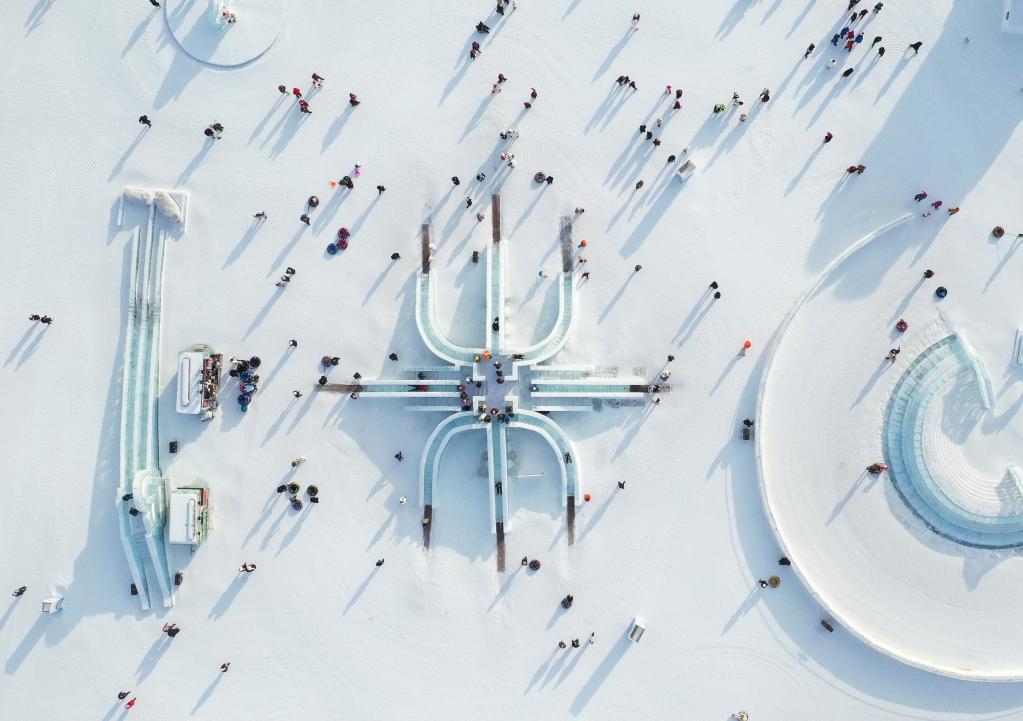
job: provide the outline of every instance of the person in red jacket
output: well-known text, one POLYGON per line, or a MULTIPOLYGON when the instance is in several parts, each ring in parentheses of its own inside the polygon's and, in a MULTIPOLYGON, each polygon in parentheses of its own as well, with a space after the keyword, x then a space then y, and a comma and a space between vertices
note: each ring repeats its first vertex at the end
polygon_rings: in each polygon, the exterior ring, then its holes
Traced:
POLYGON ((136 702, 136 697, 132 697, 125 705, 125 709, 130 709, 134 706, 136 702))
POLYGON ((298 87, 294 87, 292 90, 292 94, 297 98, 299 99, 302 97, 302 93, 300 89, 298 87))

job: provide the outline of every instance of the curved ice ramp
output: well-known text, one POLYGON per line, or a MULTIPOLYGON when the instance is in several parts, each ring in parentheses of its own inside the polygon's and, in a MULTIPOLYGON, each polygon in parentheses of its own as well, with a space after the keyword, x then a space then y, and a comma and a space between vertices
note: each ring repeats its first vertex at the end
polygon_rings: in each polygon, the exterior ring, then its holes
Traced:
POLYGON ((461 432, 469 430, 483 428, 484 424, 480 422, 476 413, 468 411, 453 414, 441 421, 434 429, 427 441, 420 465, 420 506, 433 508, 436 504, 435 489, 435 482, 438 476, 440 462, 444 451, 453 436, 461 432))
POLYGON ((538 433, 559 457, 559 463, 561 475, 563 504, 571 504, 581 493, 578 475, 578 465, 575 451, 567 435, 561 427, 547 416, 533 411, 518 409, 509 425, 513 428, 520 428, 538 433), (566 454, 573 460, 566 464, 566 454))
MULTIPOLYGON (((965 373, 978 379, 981 401, 987 408, 990 398, 983 365, 959 335, 949 335, 929 346, 913 360, 895 385, 886 410, 884 433, 885 452, 892 484, 907 507, 933 532, 963 545, 981 548, 1008 548, 1023 545, 1023 512, 1008 508, 994 516, 969 509, 949 494, 934 475, 941 470, 924 453, 924 427, 930 404, 941 391, 965 373)), ((1017 477, 1011 467, 1007 473, 1014 487, 1018 487, 1017 477)), ((946 482, 965 483, 965 479, 946 479, 946 482)))
POLYGON ((525 429, 538 433, 558 455, 562 486, 562 497, 566 512, 567 536, 569 545, 574 544, 574 525, 576 500, 582 493, 579 481, 577 457, 573 446, 562 428, 544 414, 519 409, 509 424, 513 428, 525 429))
POLYGON ((577 305, 577 291, 573 275, 569 270, 559 274, 559 297, 558 316, 552 329, 548 335, 539 342, 520 351, 523 361, 532 364, 539 363, 551 357, 560 351, 567 341, 574 322, 577 305))
POLYGON ((149 610, 152 602, 149 581, 155 579, 162 595, 164 606, 173 606, 172 586, 164 535, 164 482, 159 466, 158 413, 162 284, 166 238, 166 233, 158 227, 155 203, 148 206, 148 220, 140 225, 135 235, 131 261, 132 286, 129 293, 122 391, 121 440, 120 452, 121 476, 117 499, 121 540, 142 607, 149 610), (133 497, 127 502, 120 500, 129 494, 133 497), (138 515, 131 515, 131 509, 137 509, 138 515))
POLYGON ((419 273, 417 280, 416 311, 416 323, 423 341, 434 354, 453 364, 461 366, 474 364, 474 356, 482 354, 482 349, 465 348, 452 343, 438 328, 435 320, 434 305, 434 296, 432 282, 435 273, 419 273))
POLYGON ((972 346, 961 332, 957 332, 956 336, 967 358, 977 380, 981 401, 985 411, 990 411, 993 407, 993 388, 991 378, 983 361, 972 346))

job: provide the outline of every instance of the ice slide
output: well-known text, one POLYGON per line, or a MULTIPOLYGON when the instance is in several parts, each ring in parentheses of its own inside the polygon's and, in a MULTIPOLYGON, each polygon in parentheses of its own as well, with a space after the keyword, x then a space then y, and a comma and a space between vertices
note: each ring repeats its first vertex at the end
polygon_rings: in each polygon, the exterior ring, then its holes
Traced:
MULTIPOLYGON (((153 582, 158 588, 165 607, 173 606, 173 584, 168 562, 165 535, 166 484, 159 466, 158 404, 159 392, 161 308, 164 259, 168 233, 162 224, 184 221, 185 198, 176 199, 164 191, 151 192, 128 188, 123 197, 133 213, 147 212, 148 217, 135 231, 131 260, 131 288, 129 293, 121 404, 120 483, 116 499, 121 540, 142 608, 147 611, 152 605, 153 582)), ((126 209, 123 201, 119 216, 123 220, 126 209)))

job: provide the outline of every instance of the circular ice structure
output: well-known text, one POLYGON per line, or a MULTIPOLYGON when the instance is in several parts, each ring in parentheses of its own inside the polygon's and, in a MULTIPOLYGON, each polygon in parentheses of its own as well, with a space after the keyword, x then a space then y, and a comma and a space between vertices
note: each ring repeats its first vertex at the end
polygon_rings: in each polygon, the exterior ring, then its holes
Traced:
POLYGON ((273 46, 283 27, 286 14, 286 0, 167 0, 163 3, 169 30, 179 47, 195 60, 215 67, 228 68, 242 66, 261 56, 273 46))
POLYGON ((910 510, 933 532, 962 545, 992 549, 1013 548, 1023 545, 1023 477, 1014 467, 1007 467, 1004 475, 992 479, 962 463, 955 462, 954 449, 940 441, 935 398, 955 384, 960 384, 967 392, 959 394, 959 404, 970 404, 969 391, 975 390, 976 403, 960 411, 966 413, 984 406, 985 374, 978 371, 970 350, 956 334, 945 337, 919 353, 902 374, 888 401, 884 435, 885 457, 890 466, 889 475, 894 487, 910 510))
MULTIPOLYGON (((834 624, 874 648, 912 666, 953 677, 981 681, 1023 680, 1023 608, 1015 602, 1023 585, 1023 494, 1012 463, 1023 456, 1017 412, 1023 405, 1011 382, 999 381, 999 397, 992 399, 990 379, 962 333, 991 332, 989 314, 972 325, 964 303, 998 313, 1008 302, 958 285, 958 307, 950 309, 933 298, 929 284, 917 280, 925 267, 892 270, 892 260, 914 243, 913 228, 894 222, 861 239, 827 267, 785 319, 767 355, 756 415, 756 466, 767 515, 792 568, 834 624), (891 326, 900 316, 910 319, 908 332, 895 336, 891 326), (891 468, 875 477, 865 470, 869 464, 884 461, 891 468), (902 344, 894 364, 884 359, 888 347, 902 344), (949 310, 957 326, 948 325, 949 310)), ((990 359, 999 349, 987 335, 977 335, 990 359)))

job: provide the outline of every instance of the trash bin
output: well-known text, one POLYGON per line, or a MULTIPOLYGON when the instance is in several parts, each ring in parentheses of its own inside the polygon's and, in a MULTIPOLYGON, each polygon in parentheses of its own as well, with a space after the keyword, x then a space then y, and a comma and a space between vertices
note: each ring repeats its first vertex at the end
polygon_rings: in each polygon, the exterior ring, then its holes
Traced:
POLYGON ((637 644, 641 639, 645 631, 645 621, 639 618, 635 618, 628 634, 628 639, 637 644))

